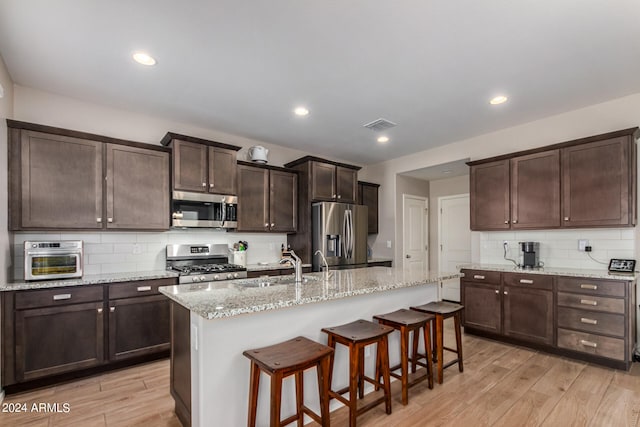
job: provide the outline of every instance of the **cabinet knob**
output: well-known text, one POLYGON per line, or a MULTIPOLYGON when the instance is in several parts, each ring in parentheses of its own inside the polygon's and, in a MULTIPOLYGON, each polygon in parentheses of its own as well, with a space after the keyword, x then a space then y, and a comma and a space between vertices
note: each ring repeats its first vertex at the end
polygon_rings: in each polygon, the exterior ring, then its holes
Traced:
POLYGON ((110 307, 110 312, 114 312, 116 308, 114 307, 110 307))
POLYGON ((109 218, 107 219, 108 223, 113 223, 113 218, 109 218))
POLYGON ((569 217, 564 217, 564 221, 569 221, 569 217))
POLYGON ((508 292, 506 291, 503 292, 504 295, 508 295, 508 292))
POLYGON ((97 313, 101 314, 103 311, 103 309, 102 308, 98 308, 97 311, 97 313))
POLYGON ((269 227, 269 223, 265 223, 264 227, 265 226, 267 229, 269 227))
POLYGON ((97 217, 96 220, 97 223, 101 223, 102 222, 102 218, 101 217, 97 217))
POLYGON ((517 220, 512 220, 512 223, 515 224, 517 223, 517 220))
POLYGON ((505 224, 509 224, 509 220, 505 220, 504 222, 505 224))
POLYGON ((499 294, 499 290, 497 288, 495 291, 496 294, 499 294))
POLYGON ((204 181, 202 184, 202 187, 206 187, 206 183, 204 181))
POLYGON ((275 223, 271 223, 271 224, 272 229, 275 225, 275 223))
POLYGON ((214 183, 210 183, 209 185, 211 189, 212 188, 214 187, 214 183))
POLYGON ((340 199, 341 197, 341 195, 338 195, 337 198, 340 199))
POLYGON ((336 198, 336 194, 334 194, 333 193, 332 198, 336 198))

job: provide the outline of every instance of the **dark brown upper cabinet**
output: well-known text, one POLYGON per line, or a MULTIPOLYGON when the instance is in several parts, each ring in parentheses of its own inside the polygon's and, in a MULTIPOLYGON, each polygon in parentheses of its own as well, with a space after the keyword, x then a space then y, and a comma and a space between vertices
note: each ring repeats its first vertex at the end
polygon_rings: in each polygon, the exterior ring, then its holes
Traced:
POLYGON ((358 184, 358 204, 364 205, 368 207, 368 234, 378 234, 378 194, 379 184, 359 181, 358 184))
POLYGON ((237 152, 240 147, 169 132, 161 141, 162 145, 171 147, 173 151, 172 190, 177 191, 182 191, 206 193, 235 195, 237 191, 236 186, 236 168, 237 152))
POLYGON ((554 145, 470 163, 471 230, 484 231, 507 229, 534 229, 632 226, 636 224, 636 201, 637 197, 636 180, 637 171, 636 158, 636 141, 640 135, 638 127, 554 145))
POLYGON ((238 178, 238 231, 261 231, 287 233, 295 232, 297 228, 297 173, 274 167, 257 167, 242 162, 237 166, 238 178))
POLYGON ((511 189, 510 193, 511 207, 511 229, 552 228, 560 226, 560 150, 552 150, 518 157, 511 159, 511 189))
POLYGON ((311 177, 311 197, 312 201, 335 201, 345 203, 356 203, 357 199, 357 171, 352 168, 342 166, 318 161, 314 161, 310 163, 311 177))
POLYGON ((509 160, 502 160, 478 165, 472 165, 470 171, 470 226, 472 230, 501 230, 510 228, 509 195, 509 160))
POLYGON ((14 230, 94 230, 111 229, 164 230, 169 228, 169 149, 64 129, 8 120, 9 134, 9 229, 14 230))
POLYGON ((563 177, 563 197, 562 220, 564 226, 573 227, 635 225, 635 187, 636 165, 635 142, 626 137, 618 137, 572 147, 564 148, 562 155, 563 177))

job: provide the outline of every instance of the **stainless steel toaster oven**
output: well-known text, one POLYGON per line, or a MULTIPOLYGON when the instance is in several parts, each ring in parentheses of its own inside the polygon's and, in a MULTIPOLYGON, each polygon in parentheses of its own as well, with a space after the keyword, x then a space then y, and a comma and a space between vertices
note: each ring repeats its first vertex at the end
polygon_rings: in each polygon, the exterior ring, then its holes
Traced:
POLYGON ((83 273, 83 241, 24 241, 24 280, 46 280, 78 277, 82 277, 83 273))

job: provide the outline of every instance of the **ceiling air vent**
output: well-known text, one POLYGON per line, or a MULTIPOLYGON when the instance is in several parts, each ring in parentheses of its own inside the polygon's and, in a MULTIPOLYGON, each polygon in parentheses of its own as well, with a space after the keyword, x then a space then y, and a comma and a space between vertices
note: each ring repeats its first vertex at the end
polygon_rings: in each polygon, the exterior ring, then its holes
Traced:
POLYGON ((379 119, 373 121, 369 123, 362 125, 365 127, 374 131, 383 131, 390 128, 397 126, 397 124, 388 120, 383 118, 379 118, 379 119))

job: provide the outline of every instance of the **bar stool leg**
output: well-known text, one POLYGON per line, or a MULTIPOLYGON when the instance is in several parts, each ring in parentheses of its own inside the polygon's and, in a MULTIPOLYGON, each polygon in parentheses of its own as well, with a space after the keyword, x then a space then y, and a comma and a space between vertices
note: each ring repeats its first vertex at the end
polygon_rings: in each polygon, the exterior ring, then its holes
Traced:
POLYGON ((417 358, 418 351, 418 347, 420 331, 420 328, 418 328, 413 330, 412 343, 412 355, 411 360, 412 364, 411 369, 412 373, 415 373, 417 369, 417 364, 418 356, 417 358))
POLYGON ((459 372, 463 372, 463 360, 462 353, 461 330, 461 319, 460 312, 456 312, 454 316, 454 325, 456 337, 456 345, 458 361, 459 372))
POLYGON ((335 341, 331 334, 330 335, 329 333, 328 338, 327 346, 332 348, 335 351, 330 355, 329 368, 327 374, 328 380, 327 378, 328 384, 328 390, 332 390, 332 381, 334 362, 335 352, 336 344, 335 346, 335 341))
POLYGON ((322 359, 316 368, 317 372, 319 390, 320 404, 320 412, 322 423, 322 427, 329 427, 330 425, 329 399, 328 391, 330 387, 329 384, 329 373, 331 361, 330 355, 322 359))
POLYGON ((438 383, 441 384, 443 383, 443 315, 437 314, 435 319, 436 325, 436 348, 437 352, 438 374, 438 383))
POLYGON ((255 427, 256 422, 258 393, 259 388, 260 370, 255 362, 251 362, 250 375, 250 395, 248 413, 248 427, 255 427))
MULTIPOLYGON (((431 343, 430 328, 429 322, 424 326, 423 336, 424 334, 425 356, 427 366, 428 384, 429 389, 433 389, 433 368, 431 343)), ((419 329, 417 332, 419 333, 419 329)))
POLYGON ((385 335, 378 346, 378 351, 380 352, 380 356, 382 368, 382 371, 384 382, 385 403, 386 413, 390 415, 392 411, 391 402, 390 377, 389 365, 388 344, 388 337, 389 336, 385 335))
POLYGON ((355 344, 357 345, 350 344, 349 347, 350 362, 349 371, 349 411, 350 427, 356 427, 357 409, 357 395, 358 387, 359 369, 358 364, 360 348, 362 346, 355 344))
POLYGON ((358 396, 360 399, 364 398, 364 382, 365 384, 364 377, 364 346, 361 346, 358 355, 358 364, 359 368, 358 375, 358 396))
POLYGON ((408 374, 409 376, 408 367, 408 346, 409 332, 406 326, 400 326, 401 342, 401 367, 402 401, 403 405, 408 405, 408 374))
POLYGON ((282 384, 283 378, 282 373, 277 372, 271 376, 271 394, 270 427, 280 427, 281 398, 282 384))
POLYGON ((296 400, 296 407, 297 423, 298 427, 303 427, 304 423, 303 424, 304 418, 303 409, 303 392, 304 388, 303 381, 303 371, 299 371, 295 373, 296 400))

